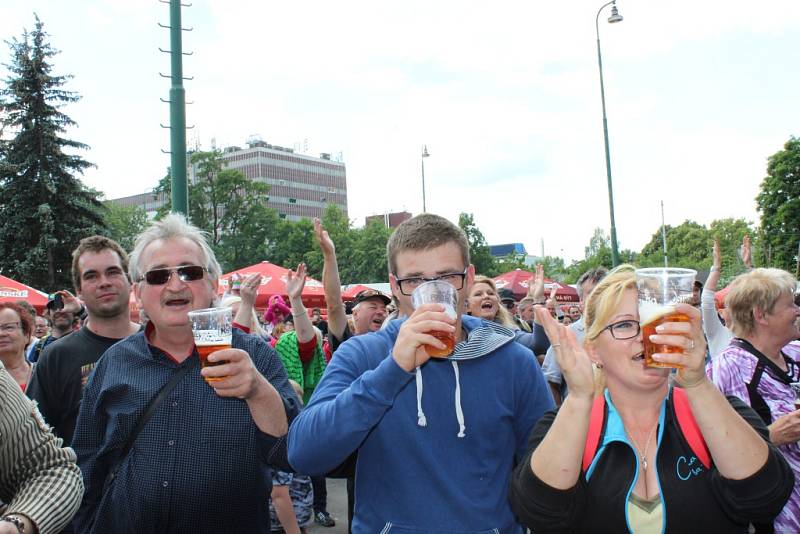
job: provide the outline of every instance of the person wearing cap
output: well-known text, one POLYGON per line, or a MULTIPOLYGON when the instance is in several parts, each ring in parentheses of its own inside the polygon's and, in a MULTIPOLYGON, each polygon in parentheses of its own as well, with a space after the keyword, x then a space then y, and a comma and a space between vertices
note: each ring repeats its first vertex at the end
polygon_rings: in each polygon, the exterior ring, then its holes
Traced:
POLYGON ((517 304, 512 291, 508 288, 500 288, 498 291, 498 296, 502 305, 507 309, 515 324, 516 329, 522 330, 528 332, 532 332, 531 326, 519 316, 517 304))
POLYGON ((384 329, 355 337, 339 347, 309 403, 289 428, 288 459, 297 472, 316 474, 330 472, 357 450, 355 514, 351 531, 356 534, 383 532, 482 532, 523 533, 507 500, 513 466, 523 458, 530 431, 541 416, 555 406, 539 366, 528 349, 515 342, 513 331, 496 323, 462 314, 467 294, 475 276, 466 235, 456 224, 428 212, 409 219, 395 229, 387 245, 390 284, 402 318, 392 321, 384 329), (411 293, 422 283, 435 280, 452 285, 458 297, 454 318, 441 305, 427 304, 413 309, 411 293), (447 358, 430 358, 424 346, 446 347, 430 333, 434 331, 450 332, 456 341, 453 352, 447 358))
POLYGON ((75 317, 83 312, 83 308, 78 300, 68 291, 59 291, 51 295, 46 305, 45 315, 51 326, 49 334, 38 342, 28 357, 31 362, 37 362, 44 349, 52 343, 61 338, 73 332, 73 326, 75 317))

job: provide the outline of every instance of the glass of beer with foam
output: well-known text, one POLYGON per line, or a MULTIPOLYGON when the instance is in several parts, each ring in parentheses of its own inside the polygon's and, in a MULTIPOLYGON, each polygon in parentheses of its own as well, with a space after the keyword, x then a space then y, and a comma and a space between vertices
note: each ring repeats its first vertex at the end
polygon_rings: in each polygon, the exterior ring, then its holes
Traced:
MULTIPOLYGON (((192 311, 188 313, 199 357, 201 368, 225 364, 225 361, 209 362, 208 357, 212 352, 231 348, 232 330, 232 313, 231 308, 208 308, 192 311)), ((209 382, 221 380, 226 377, 205 378, 209 382)))
MULTIPOLYGON (((438 280, 434 280, 422 284, 415 289, 411 295, 413 308, 415 309, 424 304, 438 304, 444 306, 444 312, 454 320, 457 318, 456 308, 458 300, 458 293, 454 286, 449 283, 438 280)), ((453 332, 433 331, 429 333, 440 341, 446 346, 443 350, 431 345, 424 345, 426 352, 432 357, 445 358, 453 352, 455 345, 455 337, 453 332)))
POLYGON ((652 357, 653 353, 679 353, 684 352, 681 348, 669 345, 661 345, 652 343, 649 338, 656 333, 655 329, 658 325, 668 322, 689 322, 688 316, 676 312, 675 305, 689 302, 692 296, 692 289, 696 274, 696 270, 677 268, 647 268, 635 270, 638 294, 638 305, 645 355, 645 365, 649 367, 670 368, 682 368, 680 365, 663 363, 654 361, 652 357))

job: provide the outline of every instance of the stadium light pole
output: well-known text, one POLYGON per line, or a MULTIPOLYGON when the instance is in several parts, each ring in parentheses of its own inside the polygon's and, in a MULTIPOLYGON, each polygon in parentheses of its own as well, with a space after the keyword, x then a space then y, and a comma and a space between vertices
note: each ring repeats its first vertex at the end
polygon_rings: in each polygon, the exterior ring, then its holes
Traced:
POLYGON ((611 15, 608 19, 608 23, 616 23, 620 22, 624 19, 618 12, 616 5, 616 0, 612 0, 601 7, 597 13, 596 22, 597 49, 602 111, 603 128, 605 148, 605 158, 608 190, 610 217, 610 227, 612 255, 612 263, 615 268, 619 263, 619 255, 615 222, 613 192, 607 120, 605 102, 601 51, 599 33, 599 18, 600 14, 607 6, 611 5, 611 15))

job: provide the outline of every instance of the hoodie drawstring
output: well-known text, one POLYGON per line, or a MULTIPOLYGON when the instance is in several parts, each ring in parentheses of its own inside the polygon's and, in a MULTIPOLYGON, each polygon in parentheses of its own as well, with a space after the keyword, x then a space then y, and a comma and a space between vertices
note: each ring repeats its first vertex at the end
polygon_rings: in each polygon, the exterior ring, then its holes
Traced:
POLYGON ((418 420, 418 426, 424 427, 427 426, 427 423, 425 415, 422 409, 422 402, 423 386, 421 369, 420 367, 416 367, 415 379, 416 383, 416 396, 417 400, 418 420))
POLYGON ((459 426, 459 432, 456 437, 462 438, 465 437, 465 428, 464 416, 461 404, 461 395, 459 373, 458 362, 453 359, 452 364, 454 370, 456 386, 455 393, 455 407, 457 419, 459 426))

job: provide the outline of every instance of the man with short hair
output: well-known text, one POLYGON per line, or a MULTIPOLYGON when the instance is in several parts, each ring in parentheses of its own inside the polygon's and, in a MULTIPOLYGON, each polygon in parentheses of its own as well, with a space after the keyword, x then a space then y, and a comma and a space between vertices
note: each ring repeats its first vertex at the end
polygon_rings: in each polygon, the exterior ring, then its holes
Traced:
POLYGON ((571 305, 568 309, 568 314, 573 323, 581 319, 582 315, 581 307, 577 305, 571 305))
POLYGON ((526 348, 515 342, 512 331, 500 325, 461 314, 475 274, 469 259, 469 244, 462 230, 442 217, 424 213, 400 224, 387 243, 390 282, 402 319, 392 321, 384 329, 353 338, 338 349, 309 404, 292 425, 289 435, 289 460, 300 473, 326 473, 342 463, 352 452, 357 451, 354 533, 373 533, 396 528, 411 532, 485 532, 522 533, 508 502, 507 493, 513 466, 523 458, 529 433, 540 416, 554 405, 539 367, 526 348), (424 281, 437 279, 452 285, 459 297, 454 319, 439 304, 429 304, 412 309, 411 292, 424 281), (431 331, 451 332, 457 343, 449 358, 430 358, 424 346, 444 347, 431 331))
POLYGON ((28 396, 37 401, 45 419, 66 443, 71 443, 84 387, 93 368, 103 353, 111 346, 120 340, 137 332, 140 326, 129 319, 129 304, 131 285, 127 272, 128 266, 128 256, 118 243, 104 236, 96 235, 82 239, 72 254, 72 279, 76 293, 83 303, 89 320, 87 324, 73 334, 59 339, 44 350, 35 368, 33 378, 26 392, 28 396))
MULTIPOLYGON (((563 379, 561 369, 557 361, 552 346, 547 352, 541 369, 550 386, 556 402, 559 406, 568 393, 568 388, 566 383, 563 379)), ((576 287, 579 298, 579 303, 580 311, 582 311, 586 301, 596 285, 605 277, 608 271, 605 267, 597 267, 587 271, 580 276, 576 284, 576 287)), ((582 317, 568 326, 575 332, 578 343, 582 343, 585 335, 585 329, 582 317)))
POLYGON ((49 322, 47 318, 41 315, 35 315, 35 321, 34 336, 41 339, 47 335, 49 331, 49 322))
POLYGON ((167 532, 177 534, 198 534, 215 532, 270 533, 270 518, 267 503, 271 491, 270 466, 288 470, 284 435, 300 404, 273 349, 262 338, 233 329, 231 347, 209 354, 208 365, 201 369, 188 312, 211 307, 216 303, 220 267, 201 230, 187 223, 183 216, 174 213, 153 224, 139 236, 130 258, 129 271, 136 299, 149 318, 148 327, 110 347, 97 363, 84 392, 73 443, 87 490, 73 526, 83 534, 114 532, 167 532), (128 449, 124 447, 148 407, 153 410, 128 449))

